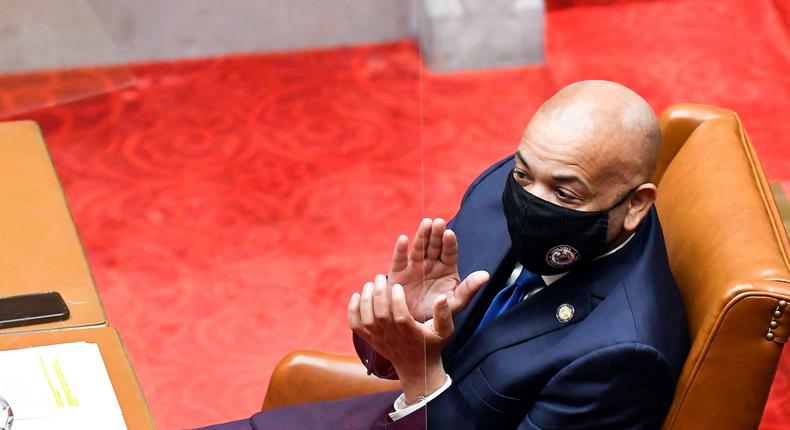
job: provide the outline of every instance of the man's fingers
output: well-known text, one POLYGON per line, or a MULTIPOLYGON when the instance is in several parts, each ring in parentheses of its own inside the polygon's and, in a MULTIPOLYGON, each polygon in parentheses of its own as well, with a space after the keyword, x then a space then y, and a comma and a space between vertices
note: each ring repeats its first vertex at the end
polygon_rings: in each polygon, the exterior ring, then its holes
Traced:
POLYGON ((359 293, 354 293, 351 297, 348 308, 348 319, 349 325, 352 331, 362 337, 365 338, 369 337, 369 332, 363 327, 360 314, 360 300, 361 298, 359 293))
POLYGON ((374 325, 374 317, 372 300, 373 296, 374 285, 371 281, 364 285, 360 300, 360 314, 362 325, 366 328, 371 329, 374 325))
POLYGON ((424 260, 430 234, 432 223, 431 219, 425 217, 420 224, 415 235, 410 254, 409 255, 410 260, 417 262, 420 262, 424 260))
POLYGON ((353 331, 361 327, 361 320, 359 312, 360 306, 360 294, 355 292, 351 297, 348 307, 348 319, 349 325, 353 331))
POLYGON ((444 220, 440 218, 437 218, 433 220, 431 227, 426 254, 426 258, 429 260, 437 260, 441 254, 443 244, 442 242, 443 234, 446 228, 446 224, 444 220))
POLYGON ((396 240, 395 247, 392 259, 390 273, 397 272, 403 270, 407 267, 408 259, 408 236, 401 234, 396 240))
POLYGON ((452 312, 457 312, 462 310, 467 306, 471 299, 484 283, 488 281, 490 277, 487 271, 476 271, 467 276, 455 289, 450 302, 452 312))
POLYGON ((387 285, 387 281, 384 275, 379 274, 375 277, 375 281, 373 291, 373 311, 376 321, 380 324, 388 324, 392 319, 388 290, 387 285))
POLYGON ((395 284, 392 288, 392 313, 394 322, 400 326, 407 326, 414 323, 414 320, 409 311, 406 301, 404 290, 400 284, 395 284))
POLYGON ((452 266, 457 264, 458 248, 457 242, 457 238, 452 230, 446 229, 442 236, 442 240, 441 261, 447 265, 452 266))
POLYGON ((433 305, 433 323, 436 333, 443 339, 448 339, 452 334, 454 330, 452 315, 447 297, 443 295, 438 296, 433 305))

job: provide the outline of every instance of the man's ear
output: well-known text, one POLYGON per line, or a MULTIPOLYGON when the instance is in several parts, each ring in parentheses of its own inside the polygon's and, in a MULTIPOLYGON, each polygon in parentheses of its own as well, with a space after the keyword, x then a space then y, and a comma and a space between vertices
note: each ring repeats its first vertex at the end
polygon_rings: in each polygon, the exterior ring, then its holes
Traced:
POLYGON ((645 183, 637 188, 627 202, 628 208, 625 217, 623 227, 629 231, 635 231, 644 218, 655 201, 657 192, 655 184, 649 183, 645 183))

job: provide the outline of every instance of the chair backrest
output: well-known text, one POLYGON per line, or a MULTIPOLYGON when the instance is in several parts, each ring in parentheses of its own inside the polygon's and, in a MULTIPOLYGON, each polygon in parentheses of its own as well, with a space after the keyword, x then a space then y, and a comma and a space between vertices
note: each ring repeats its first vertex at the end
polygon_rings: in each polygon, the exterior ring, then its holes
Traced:
POLYGON ((663 227, 671 266, 684 301, 689 322, 692 346, 678 383, 673 404, 664 424, 664 429, 710 428, 753 429, 758 427, 783 346, 790 331, 790 309, 785 309, 790 298, 790 272, 788 239, 763 171, 739 119, 733 112, 709 106, 682 104, 667 109, 660 118, 664 140, 655 178, 658 182, 657 210, 663 227))

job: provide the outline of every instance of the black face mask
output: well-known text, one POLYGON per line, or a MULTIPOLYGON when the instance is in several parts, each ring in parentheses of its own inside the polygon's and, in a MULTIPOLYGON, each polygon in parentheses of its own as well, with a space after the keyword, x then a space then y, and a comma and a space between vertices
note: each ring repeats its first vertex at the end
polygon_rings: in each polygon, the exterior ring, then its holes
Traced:
POLYGON ((531 272, 540 275, 551 275, 565 272, 604 253, 608 249, 607 237, 609 211, 620 205, 631 195, 632 191, 607 210, 587 212, 566 208, 541 199, 524 190, 518 183, 511 172, 508 177, 502 197, 510 237, 515 255, 520 263, 531 272))

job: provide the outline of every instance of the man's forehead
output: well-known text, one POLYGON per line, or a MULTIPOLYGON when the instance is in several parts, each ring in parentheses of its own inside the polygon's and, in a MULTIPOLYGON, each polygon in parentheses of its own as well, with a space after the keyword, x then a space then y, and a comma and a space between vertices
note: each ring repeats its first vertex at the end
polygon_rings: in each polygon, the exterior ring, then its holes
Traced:
MULTIPOLYGON (((564 142, 547 144, 526 138, 521 141, 515 155, 520 164, 526 164, 533 173, 544 173, 561 182, 571 183, 573 177, 578 178, 579 185, 588 193, 594 195, 607 195, 606 188, 617 187, 622 182, 627 182, 626 178, 628 169, 621 166, 623 160, 616 160, 599 150, 596 152, 592 146, 575 144, 571 142, 564 142)), ((619 155, 614 156, 619 159, 619 155)))
POLYGON ((556 182, 565 184, 574 185, 582 192, 586 194, 594 194, 593 188, 589 182, 584 171, 577 165, 571 164, 567 164, 557 160, 549 160, 538 157, 534 154, 519 148, 515 154, 517 160, 517 165, 521 165, 534 174, 539 174, 549 176, 556 182))
POLYGON ((580 170, 589 175, 594 166, 599 164, 601 155, 589 137, 576 132, 553 132, 542 129, 533 128, 526 131, 519 145, 518 152, 528 161, 534 158, 544 161, 550 161, 554 163, 554 168, 565 166, 573 170, 580 170))

